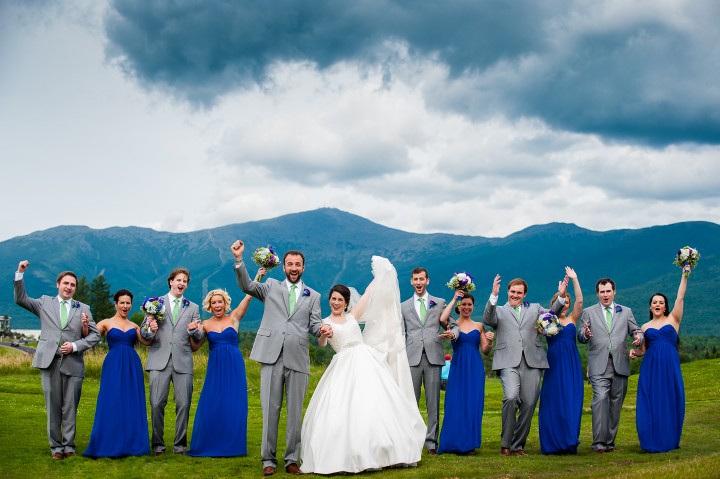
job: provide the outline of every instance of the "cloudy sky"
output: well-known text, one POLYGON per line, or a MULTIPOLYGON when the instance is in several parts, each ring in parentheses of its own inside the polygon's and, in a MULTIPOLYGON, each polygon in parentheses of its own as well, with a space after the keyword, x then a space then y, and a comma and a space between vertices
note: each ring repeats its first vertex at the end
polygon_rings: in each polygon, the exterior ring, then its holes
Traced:
POLYGON ((409 231, 503 236, 534 224, 561 221, 596 230, 632 228, 690 220, 720 221, 720 3, 714 0, 586 1, 362 0, 172 1, 116 0, 30 1, 3 0, 0 4, 0 149, 3 206, 0 210, 0 241, 65 223, 99 227, 138 225, 166 231, 190 231, 333 206, 391 227, 409 231))

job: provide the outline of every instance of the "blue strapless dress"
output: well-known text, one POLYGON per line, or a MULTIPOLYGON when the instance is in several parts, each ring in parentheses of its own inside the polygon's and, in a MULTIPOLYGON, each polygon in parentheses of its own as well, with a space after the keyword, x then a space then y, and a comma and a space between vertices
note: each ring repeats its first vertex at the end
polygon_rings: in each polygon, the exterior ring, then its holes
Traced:
POLYGON ((109 347, 109 351, 103 363, 99 390, 93 426, 88 446, 83 455, 91 458, 147 455, 150 451, 143 370, 140 359, 134 348, 137 338, 135 328, 124 332, 116 328, 111 328, 107 333, 106 337, 109 347))
POLYGON ((193 426, 190 448, 186 454, 191 456, 220 457, 243 456, 247 454, 247 428, 248 406, 247 386, 244 362, 238 344, 238 334, 231 326, 219 333, 207 332, 210 352, 205 380, 198 404, 193 426))
POLYGON ((481 337, 479 330, 474 330, 468 333, 460 332, 458 339, 452 343, 454 353, 447 382, 444 406, 444 417, 439 442, 438 453, 467 453, 473 451, 481 446, 482 432, 482 420, 484 405, 485 375, 484 365, 479 349, 481 337))
POLYGON ((638 382, 636 405, 636 423, 641 449, 650 452, 664 452, 679 448, 685 413, 685 394, 678 350, 678 336, 674 327, 668 324, 658 329, 648 328, 645 332, 646 351, 641 364, 638 382))
POLYGON ((579 443, 580 427, 582 412, 584 391, 583 374, 578 349, 576 343, 576 326, 570 322, 557 335, 547 337, 548 346, 547 355, 549 368, 545 370, 541 390, 538 417, 541 454, 575 454, 579 443))

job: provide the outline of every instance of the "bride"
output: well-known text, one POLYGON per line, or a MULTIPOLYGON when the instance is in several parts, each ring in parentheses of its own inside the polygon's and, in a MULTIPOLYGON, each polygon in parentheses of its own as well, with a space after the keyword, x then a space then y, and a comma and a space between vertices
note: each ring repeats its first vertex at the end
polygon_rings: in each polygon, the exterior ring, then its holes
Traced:
MULTIPOLYGON (((386 258, 372 256, 372 270, 374 279, 356 305, 348 313, 351 291, 347 286, 339 284, 332 287, 329 296, 331 315, 322 321, 333 328, 333 336, 328 340, 336 353, 318 384, 308 406, 302 426, 302 463, 301 470, 306 473, 329 474, 344 472, 356 472, 396 465, 414 464, 420 460, 426 429, 415 400, 402 330, 397 272, 386 258), (358 322, 366 322, 362 334, 358 322)), ((320 345, 324 346, 327 338, 319 338, 320 345)))

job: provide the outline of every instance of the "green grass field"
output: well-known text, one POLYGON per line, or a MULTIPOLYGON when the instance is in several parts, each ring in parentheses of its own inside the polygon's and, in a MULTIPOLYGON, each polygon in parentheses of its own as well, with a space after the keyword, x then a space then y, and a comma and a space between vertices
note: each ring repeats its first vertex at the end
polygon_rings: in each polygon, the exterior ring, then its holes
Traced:
MULTIPOLYGON (((635 430, 635 396, 637 376, 631 377, 615 453, 598 456, 591 451, 590 389, 586 386, 580 450, 577 456, 541 456, 539 448, 536 418, 528 441, 526 457, 499 457, 501 387, 498 379, 487 379, 482 448, 470 456, 443 455, 435 457, 424 456, 417 468, 387 470, 363 474, 369 477, 410 478, 452 478, 456 477, 499 478, 545 477, 554 478, 649 478, 680 477, 687 478, 720 478, 720 359, 694 361, 683 365, 687 399, 686 417, 681 449, 663 454, 649 454, 641 452, 635 430)), ((132 478, 198 477, 203 478, 230 477, 261 477, 260 457, 261 415, 259 403, 259 365, 246 360, 249 394, 248 457, 215 459, 197 458, 168 454, 162 457, 135 457, 116 460, 106 459, 94 460, 78 457, 57 461, 51 460, 45 429, 46 419, 39 375, 30 365, 27 357, 3 354, 0 358, 0 409, 5 415, 4 425, 0 430, 0 443, 3 449, 0 471, 4 478, 105 477, 132 478)), ((99 386, 99 372, 104 352, 99 351, 88 356, 88 372, 78 413, 76 444, 80 454, 88 443, 99 386)), ((195 389, 191 425, 202 384, 207 357, 201 352, 196 355, 195 389)), ((166 410, 166 441, 171 442, 174 432, 174 404, 171 399, 166 410)), ((322 367, 312 371, 308 400, 322 373, 322 367)), ((279 457, 282 461, 284 424, 281 424, 279 457)), ((280 469, 276 476, 290 477, 280 469)), ((140 349, 143 362, 146 352, 140 349)))

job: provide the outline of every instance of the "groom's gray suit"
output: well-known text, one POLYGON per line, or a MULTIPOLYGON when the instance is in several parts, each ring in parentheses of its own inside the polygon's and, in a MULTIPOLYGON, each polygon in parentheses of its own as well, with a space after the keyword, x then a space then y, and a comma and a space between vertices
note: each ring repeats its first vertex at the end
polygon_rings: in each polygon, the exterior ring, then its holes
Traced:
POLYGON ((172 380, 176 407, 176 420, 173 452, 184 452, 187 447, 187 430, 193 387, 193 360, 190 339, 191 335, 198 341, 202 340, 203 332, 199 327, 190 334, 187 329, 189 323, 199 319, 199 310, 198 305, 184 298, 175 324, 173 324, 172 309, 169 295, 164 295, 163 299, 165 304, 165 319, 158 323, 158 330, 153 334, 147 327, 146 319, 141 330, 141 337, 152 340, 145 368, 149 373, 150 400, 152 423, 152 436, 151 447, 153 452, 165 452, 164 431, 164 411, 168 400, 170 383, 172 380))
MULTIPOLYGON (((541 307, 538 303, 522 302, 520 321, 516 316, 513 307, 508 303, 499 308, 491 300, 486 305, 482 322, 494 329, 496 343, 492 368, 500 376, 504 394, 502 408, 501 448, 513 451, 523 450, 530 430, 532 418, 539 395, 542 370, 549 367, 541 336, 536 329, 536 323, 541 307)), ((564 305, 557 299, 551 308, 558 316, 564 305)))
POLYGON ((47 416, 47 431, 51 453, 75 453, 75 429, 77 408, 79 403, 85 370, 84 366, 83 353, 99 342, 101 338, 91 315, 88 305, 70 299, 66 326, 61 329, 60 316, 60 305, 58 296, 43 295, 38 299, 27 296, 21 273, 15 273, 14 292, 16 304, 36 315, 41 320, 41 332, 32 365, 40 370, 42 388, 44 393, 47 416), (70 354, 62 355, 58 347, 67 341, 76 344, 77 351, 70 354), (89 317, 89 332, 88 337, 82 338, 82 323, 81 316, 85 312, 89 317))
MULTIPOLYGON (((428 415, 425 447, 429 450, 437 449, 439 429, 440 375, 442 367, 445 363, 442 341, 438 336, 443 331, 440 324, 440 317, 446 306, 445 299, 428 295, 429 300, 425 323, 421 324, 415 305, 416 294, 401 304, 401 310, 406 341, 406 352, 408 357, 416 400, 420 402, 421 386, 424 381, 427 411, 428 415)), ((451 328, 457 339, 459 331, 455 323, 455 319, 451 317, 449 321, 451 328)))
POLYGON ((263 466, 277 467, 276 451, 279 420, 284 388, 287 396, 286 403, 287 410, 285 466, 299 463, 303 401, 308 387, 310 368, 308 333, 318 337, 322 323, 319 293, 298 282, 300 293, 293 313, 289 313, 289 287, 287 282, 268 278, 264 284, 251 280, 243 263, 236 263, 235 270, 238 285, 244 292, 264 302, 264 312, 249 359, 261 362, 261 387, 260 396, 263 415, 263 427, 261 451, 263 466))
POLYGON ((612 329, 608 330, 604 309, 600 303, 584 309, 577 331, 577 337, 580 342, 589 344, 588 359, 588 373, 593 392, 592 409, 593 450, 613 450, 623 402, 627 391, 628 378, 630 371, 629 352, 626 345, 625 339, 640 330, 630 308, 612 303, 611 308, 613 315, 612 329), (585 324, 589 325, 592 335, 589 339, 585 337, 585 324))

